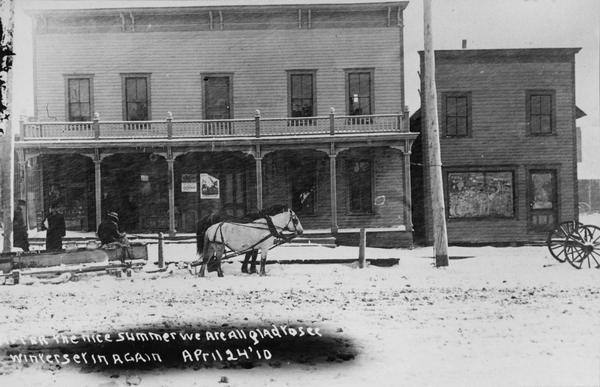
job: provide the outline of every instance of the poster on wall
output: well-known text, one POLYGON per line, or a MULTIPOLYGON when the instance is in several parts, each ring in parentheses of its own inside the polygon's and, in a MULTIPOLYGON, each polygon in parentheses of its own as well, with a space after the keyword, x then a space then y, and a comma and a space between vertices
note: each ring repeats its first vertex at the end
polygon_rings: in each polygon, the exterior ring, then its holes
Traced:
POLYGON ((220 190, 219 179, 210 175, 205 173, 201 173, 200 176, 201 195, 201 199, 220 199, 220 190))
POLYGON ((182 174, 181 181, 181 192, 193 192, 193 193, 197 192, 197 179, 195 174, 182 174))

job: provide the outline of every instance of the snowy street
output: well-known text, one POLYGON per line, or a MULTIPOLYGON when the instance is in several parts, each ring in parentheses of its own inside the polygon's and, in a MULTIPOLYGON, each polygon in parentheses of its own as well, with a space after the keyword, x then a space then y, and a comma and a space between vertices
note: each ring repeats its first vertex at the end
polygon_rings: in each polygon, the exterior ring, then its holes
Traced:
MULTIPOLYGON (((37 283, 4 287, 0 306, 1 330, 10 337, 67 333, 108 332, 148 326, 178 327, 190 324, 216 326, 223 324, 251 326, 275 323, 302 324, 317 327, 332 335, 345 335, 355 342, 359 355, 346 362, 270 366, 265 364, 251 369, 222 369, 85 372, 78 368, 34 365, 24 368, 5 361, 0 369, 2 385, 118 386, 133 385, 192 385, 239 386, 258 385, 363 386, 376 384, 382 386, 465 386, 600 385, 600 271, 595 269, 576 270, 551 258, 545 247, 451 247, 450 253, 453 257, 448 268, 438 269, 432 267, 431 248, 404 250, 367 249, 367 257, 399 257, 399 265, 387 268, 370 266, 361 270, 355 264, 285 265, 267 265, 268 277, 242 274, 238 263, 224 265, 225 278, 217 278, 215 272, 202 279, 174 266, 165 273, 134 273, 131 278, 123 277, 84 275, 78 281, 55 285, 37 283)), ((308 255, 312 258, 356 256, 358 248, 280 247, 272 251, 272 259, 294 258, 308 255)), ((167 245, 166 257, 189 256, 192 245, 167 245)))

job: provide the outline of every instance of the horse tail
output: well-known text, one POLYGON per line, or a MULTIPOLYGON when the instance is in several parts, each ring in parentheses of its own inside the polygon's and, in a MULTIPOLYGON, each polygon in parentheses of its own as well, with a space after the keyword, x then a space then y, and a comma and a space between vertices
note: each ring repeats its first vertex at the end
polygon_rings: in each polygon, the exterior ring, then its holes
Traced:
POLYGON ((209 238, 206 231, 205 233, 204 233, 203 241, 203 245, 202 258, 203 262, 207 262, 208 258, 209 243, 210 244, 209 238))

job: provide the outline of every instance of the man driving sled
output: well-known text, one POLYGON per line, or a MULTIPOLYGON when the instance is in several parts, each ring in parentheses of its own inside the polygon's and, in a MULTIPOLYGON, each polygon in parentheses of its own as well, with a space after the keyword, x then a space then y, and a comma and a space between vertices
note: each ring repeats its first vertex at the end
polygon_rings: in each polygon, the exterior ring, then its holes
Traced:
POLYGON ((97 231, 97 235, 101 242, 101 246, 114 246, 123 247, 123 259, 130 259, 131 255, 129 251, 129 243, 125 233, 120 233, 118 224, 119 220, 117 212, 108 212, 105 219, 100 224, 97 231))

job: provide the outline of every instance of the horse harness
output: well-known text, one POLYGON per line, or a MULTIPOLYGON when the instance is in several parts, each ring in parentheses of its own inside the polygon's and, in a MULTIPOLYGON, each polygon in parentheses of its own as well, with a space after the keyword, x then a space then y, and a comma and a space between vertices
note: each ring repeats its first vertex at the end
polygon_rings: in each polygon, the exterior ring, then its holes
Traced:
MULTIPOLYGON (((273 237, 281 241, 275 244, 275 246, 291 241, 296 235, 296 233, 292 233, 291 235, 287 236, 277 230, 277 226, 275 226, 270 216, 266 215, 263 217, 266 221, 267 227, 270 233, 251 246, 242 251, 238 251, 234 249, 228 244, 225 241, 222 229, 223 225, 231 222, 221 221, 218 225, 213 236, 213 241, 208 241, 211 243, 223 245, 232 251, 241 254, 254 250, 259 245, 271 237, 273 237), (217 243, 216 238, 218 232, 221 237, 221 241, 217 243)), ((237 225, 249 228, 264 229, 263 227, 257 227, 246 224, 236 223, 232 223, 237 225)), ((292 222, 296 227, 297 221, 295 218, 291 217, 288 223, 281 231, 288 229, 289 223, 292 222)))

